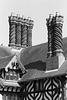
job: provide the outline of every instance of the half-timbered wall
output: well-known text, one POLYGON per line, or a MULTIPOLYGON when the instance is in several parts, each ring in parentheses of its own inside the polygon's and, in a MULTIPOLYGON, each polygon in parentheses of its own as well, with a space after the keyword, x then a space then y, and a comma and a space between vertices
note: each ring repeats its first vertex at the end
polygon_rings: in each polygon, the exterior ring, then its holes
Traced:
MULTIPOLYGON (((21 88, 17 86, 10 85, 11 83, 10 83, 10 80, 11 82, 16 82, 20 77, 21 70, 19 69, 18 65, 19 66, 19 64, 14 62, 12 63, 11 66, 8 67, 6 71, 5 68, 2 69, 0 70, 0 76, 4 80, 3 83, 4 83, 4 86, 0 86, 0 93, 2 95, 2 100, 20 100, 20 96, 19 96, 20 90, 21 88), (7 82, 5 85, 4 81, 6 81, 7 82), (7 84, 7 83, 9 83, 7 84)), ((18 83, 17 83, 18 84, 18 83)), ((0 99, 1 99, 1 98, 0 99)))
POLYGON ((64 97, 64 84, 62 80, 62 77, 56 77, 54 78, 47 78, 39 80, 30 81, 23 83, 23 87, 21 91, 21 100, 65 100, 64 97))
POLYGON ((13 87, 8 86, 2 87, 0 85, 0 96, 1 96, 0 100, 2 99, 3 100, 20 100, 20 95, 19 97, 20 91, 20 87, 15 87, 11 86, 13 87))

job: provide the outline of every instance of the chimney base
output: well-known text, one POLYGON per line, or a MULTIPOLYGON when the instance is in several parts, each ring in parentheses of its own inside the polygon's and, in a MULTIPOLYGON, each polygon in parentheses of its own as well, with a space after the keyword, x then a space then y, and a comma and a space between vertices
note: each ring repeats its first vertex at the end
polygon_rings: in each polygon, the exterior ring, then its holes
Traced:
POLYGON ((59 69, 65 60, 65 58, 63 54, 64 53, 57 53, 57 55, 53 57, 48 57, 46 61, 46 71, 52 70, 59 69))

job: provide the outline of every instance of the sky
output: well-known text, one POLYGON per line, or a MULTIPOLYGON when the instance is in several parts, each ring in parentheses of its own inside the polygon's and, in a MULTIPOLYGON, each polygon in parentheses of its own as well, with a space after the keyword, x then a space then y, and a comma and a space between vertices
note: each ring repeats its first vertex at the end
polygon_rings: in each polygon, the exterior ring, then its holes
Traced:
POLYGON ((59 12, 61 16, 62 14, 64 17, 63 31, 62 35, 63 33, 63 37, 67 37, 67 26, 66 28, 67 24, 67 0, 0 0, 0 44, 6 45, 6 47, 9 43, 9 29, 8 16, 12 15, 11 14, 11 12, 15 15, 19 14, 20 16, 24 15, 26 18, 29 17, 34 20, 34 26, 32 32, 32 44, 35 45, 36 45, 47 42, 48 41, 47 38, 48 38, 47 33, 46 18, 50 17, 49 16, 49 14, 51 14, 55 15, 56 12, 59 12))

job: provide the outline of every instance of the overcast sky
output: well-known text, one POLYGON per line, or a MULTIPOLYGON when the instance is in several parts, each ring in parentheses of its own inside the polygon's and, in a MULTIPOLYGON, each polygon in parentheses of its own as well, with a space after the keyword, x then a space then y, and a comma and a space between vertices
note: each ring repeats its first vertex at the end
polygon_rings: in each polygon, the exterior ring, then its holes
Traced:
POLYGON ((12 11, 16 16, 16 14, 25 15, 25 17, 32 17, 30 18, 34 20, 34 25, 32 33, 33 35, 32 39, 33 45, 41 44, 42 43, 47 42, 47 31, 46 22, 46 18, 48 18, 49 14, 54 14, 55 16, 55 12, 58 12, 56 11, 60 12, 60 14, 64 16, 64 20, 63 33, 63 37, 67 37, 67 0, 0 0, 0 44, 3 43, 4 45, 8 45, 9 41, 9 31, 8 16, 12 15, 11 14, 12 11))

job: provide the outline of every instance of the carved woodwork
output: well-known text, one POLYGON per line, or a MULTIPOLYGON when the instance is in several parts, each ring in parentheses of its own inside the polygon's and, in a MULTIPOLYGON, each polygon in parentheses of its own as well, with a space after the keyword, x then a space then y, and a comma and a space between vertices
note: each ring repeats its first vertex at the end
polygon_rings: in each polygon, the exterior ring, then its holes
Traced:
POLYGON ((54 77, 52 78, 47 78, 39 80, 29 81, 24 83, 21 93, 21 100, 65 100, 64 97, 64 82, 61 80, 64 78, 60 77, 54 77))

